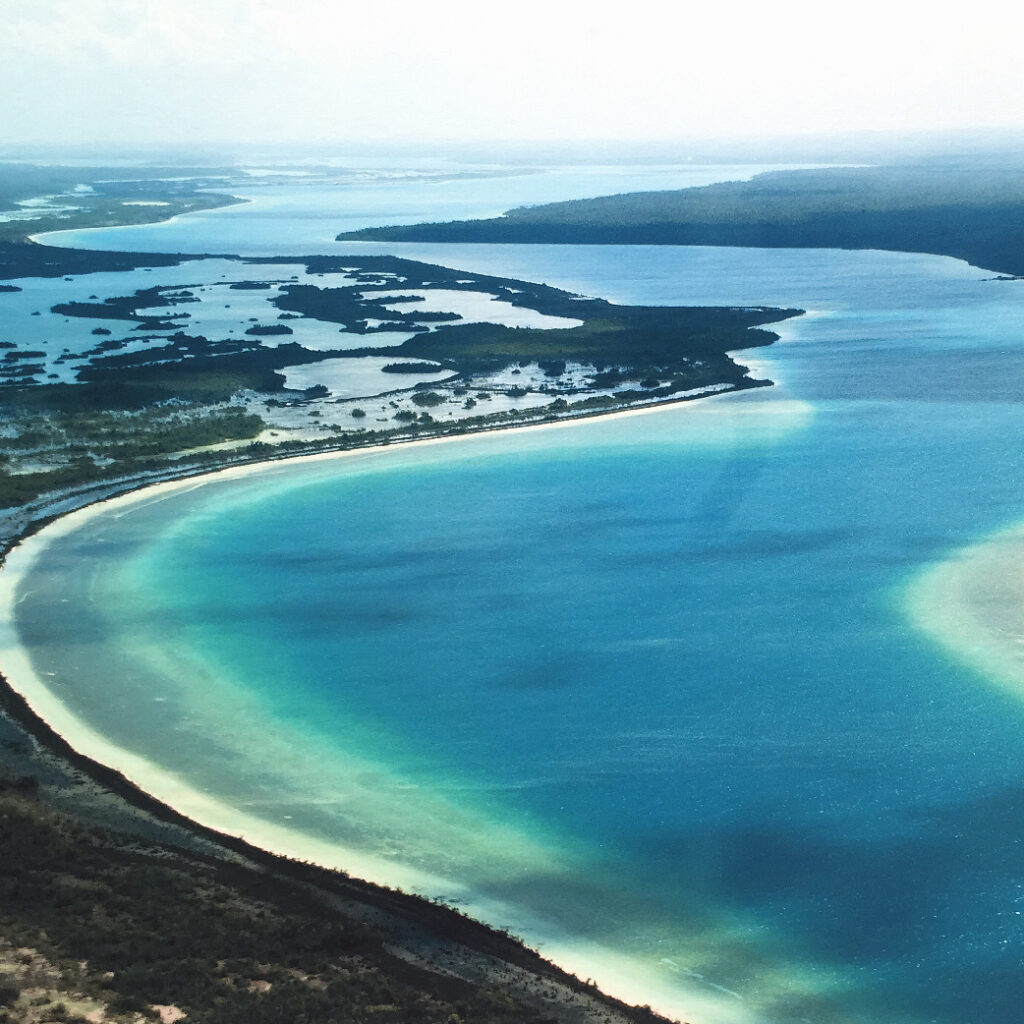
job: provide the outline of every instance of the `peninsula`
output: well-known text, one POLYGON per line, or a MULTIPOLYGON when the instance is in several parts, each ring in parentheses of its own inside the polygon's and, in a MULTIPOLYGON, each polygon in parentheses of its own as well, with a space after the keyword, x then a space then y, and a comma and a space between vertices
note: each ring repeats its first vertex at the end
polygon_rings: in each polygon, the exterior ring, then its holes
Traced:
MULTIPOLYGON (((50 166, 25 163, 0 164, 0 269, 1 275, 8 266, 2 243, 23 241, 27 236, 46 231, 151 223, 187 213, 211 209, 242 202, 238 197, 214 190, 223 187, 234 171, 219 167, 149 166, 142 168, 127 166, 94 167, 50 166)), ((20 267, 22 274, 34 273, 30 262, 20 267)))
POLYGON ((1024 182, 1017 168, 996 163, 974 165, 943 160, 913 165, 767 172, 752 179, 673 191, 632 193, 516 208, 497 218, 374 228, 340 234, 337 239, 415 242, 677 245, 873 249, 921 252, 952 256, 1006 275, 1024 275, 1024 182))

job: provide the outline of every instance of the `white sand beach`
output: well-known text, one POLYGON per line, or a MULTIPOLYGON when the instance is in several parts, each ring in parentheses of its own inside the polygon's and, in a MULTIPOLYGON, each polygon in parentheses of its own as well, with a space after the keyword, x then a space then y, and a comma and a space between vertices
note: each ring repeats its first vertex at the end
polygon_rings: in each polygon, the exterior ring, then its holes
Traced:
MULTIPOLYGON (((270 821, 201 791, 168 770, 112 742, 78 717, 47 685, 20 644, 15 621, 18 592, 47 546, 102 516, 124 517, 136 509, 218 482, 241 480, 261 474, 290 474, 296 467, 372 459, 395 459, 398 454, 468 440, 462 436, 418 440, 374 449, 314 454, 281 461, 231 467, 187 479, 160 482, 70 511, 39 531, 22 539, 8 554, 0 577, 0 667, 12 688, 23 696, 36 714, 83 755, 122 773, 142 790, 200 824, 283 856, 314 862, 383 885, 430 896, 454 899, 469 914, 527 935, 528 941, 541 943, 541 953, 582 977, 593 977, 604 991, 630 1001, 650 1004, 662 1012, 701 1024, 745 1024, 754 1017, 736 993, 709 994, 707 985, 682 979, 676 980, 615 951, 563 934, 514 907, 494 903, 451 877, 440 877, 413 866, 313 836, 288 825, 270 821)), ((464 813, 452 813, 454 829, 483 830, 499 861, 510 856, 522 869, 554 874, 580 871, 564 850, 549 849, 512 828, 494 830, 494 822, 469 822, 464 813)), ((775 402, 765 417, 785 432, 807 421, 808 409, 801 403, 775 402)), ((727 415, 760 422, 761 403, 737 404, 727 415)), ((579 423, 564 421, 517 428, 521 433, 578 429, 579 423)), ((664 415, 665 408, 641 408, 607 414, 614 417, 664 415)), ((719 403, 684 403, 687 412, 719 403)), ((436 807, 435 821, 447 817, 444 808, 436 807)), ((454 833, 441 841, 459 842, 454 833)))

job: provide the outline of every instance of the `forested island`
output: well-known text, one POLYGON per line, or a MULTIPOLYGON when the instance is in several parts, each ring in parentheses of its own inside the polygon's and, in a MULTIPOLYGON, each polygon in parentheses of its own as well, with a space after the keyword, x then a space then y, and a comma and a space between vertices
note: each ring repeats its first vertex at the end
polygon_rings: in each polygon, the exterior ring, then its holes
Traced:
POLYGON ((516 208, 497 218, 376 228, 339 234, 338 239, 415 242, 588 244, 635 244, 872 249, 921 252, 952 256, 1006 275, 1024 275, 1024 178, 1015 167, 937 162, 916 165, 767 172, 750 179, 676 191, 634 193, 516 208))

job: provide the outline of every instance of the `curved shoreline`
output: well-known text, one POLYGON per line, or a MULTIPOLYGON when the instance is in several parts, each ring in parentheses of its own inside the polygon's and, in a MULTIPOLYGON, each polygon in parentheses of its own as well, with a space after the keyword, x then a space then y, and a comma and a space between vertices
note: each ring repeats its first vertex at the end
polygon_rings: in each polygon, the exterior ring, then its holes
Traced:
MULTIPOLYGON (((157 500, 213 482, 360 456, 380 457, 382 450, 402 452, 514 429, 528 430, 575 425, 577 420, 652 413, 682 402, 673 401, 645 407, 596 412, 552 422, 514 425, 356 448, 286 456, 202 470, 182 476, 116 485, 78 500, 62 498, 43 504, 30 523, 6 549, 0 573, 0 680, 15 699, 2 702, 36 738, 120 796, 227 848, 250 855, 254 851, 278 863, 280 858, 310 862, 324 868, 353 874, 370 888, 451 892, 459 886, 412 869, 395 870, 395 864, 255 818, 190 788, 175 775, 110 742, 76 716, 47 689, 18 643, 12 619, 17 587, 48 544, 109 510, 157 500)), ((587 942, 548 942, 544 936, 545 957, 561 969, 588 978, 597 974, 618 1000, 656 1006, 658 1012, 679 1015, 707 1024, 740 1024, 750 1018, 737 998, 714 997, 682 985, 668 985, 636 960, 587 942)), ((471 924, 493 935, 492 927, 474 919, 508 920, 508 910, 466 893, 471 924)), ((441 909, 428 898, 402 893, 402 898, 432 916, 441 909)), ((465 921, 461 911, 444 910, 465 921)))

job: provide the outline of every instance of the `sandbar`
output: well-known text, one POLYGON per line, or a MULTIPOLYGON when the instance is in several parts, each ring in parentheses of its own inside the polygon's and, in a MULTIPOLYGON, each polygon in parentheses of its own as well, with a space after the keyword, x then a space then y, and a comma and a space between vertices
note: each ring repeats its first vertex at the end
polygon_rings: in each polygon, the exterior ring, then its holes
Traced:
POLYGON ((1002 531, 957 553, 947 560, 930 567, 912 583, 907 592, 906 603, 912 621, 942 647, 951 657, 980 673, 991 682, 1012 692, 1015 696, 1024 698, 1024 527, 1024 522, 1002 531))

